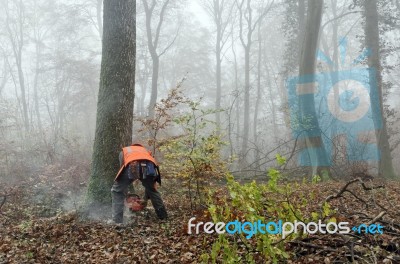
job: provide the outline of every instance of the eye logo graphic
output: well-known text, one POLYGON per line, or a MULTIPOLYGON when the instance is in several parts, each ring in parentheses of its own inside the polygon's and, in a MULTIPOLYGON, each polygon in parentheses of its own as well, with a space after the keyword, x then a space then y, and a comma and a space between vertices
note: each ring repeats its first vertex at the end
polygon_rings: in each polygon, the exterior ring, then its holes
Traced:
POLYGON ((367 114, 370 107, 370 99, 369 94, 367 90, 361 83, 353 80, 343 80, 345 81, 340 81, 333 86, 329 92, 327 98, 327 102, 328 108, 332 115, 339 120, 343 122, 355 122, 360 119, 367 114), (335 92, 340 95, 340 100, 335 100, 335 92), (343 97, 345 97, 344 102, 342 100, 343 97))
MULTIPOLYGON (((325 164, 318 163, 323 166, 329 166, 332 162, 332 140, 339 135, 346 135, 346 159, 356 161, 379 160, 380 155, 376 144, 361 140, 367 133, 381 128, 382 123, 376 77, 376 70, 372 68, 354 67, 370 55, 370 50, 366 49, 345 69, 316 73, 317 74, 290 77, 287 81, 288 100, 290 111, 292 134, 293 138, 304 138, 307 130, 309 136, 316 136, 321 134, 324 145, 328 155, 328 159, 325 164), (310 129, 306 119, 300 117, 299 98, 305 99, 310 96, 314 97, 315 106, 320 130, 310 129)), ((347 44, 347 40, 343 38, 339 41, 340 63, 341 68, 345 67, 347 44)), ((314 165, 316 161, 310 159, 307 148, 300 151, 300 165, 307 166, 314 165)), ((322 52, 318 50, 316 58, 330 66, 337 66, 322 52)), ((321 149, 314 149, 318 153, 321 149)))

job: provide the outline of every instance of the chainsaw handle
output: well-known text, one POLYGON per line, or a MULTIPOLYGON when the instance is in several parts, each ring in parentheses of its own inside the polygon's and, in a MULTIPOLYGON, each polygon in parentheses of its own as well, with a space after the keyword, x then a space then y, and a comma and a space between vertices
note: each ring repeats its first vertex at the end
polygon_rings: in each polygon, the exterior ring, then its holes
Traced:
POLYGON ((135 194, 128 194, 126 198, 133 197, 141 198, 140 197, 139 195, 134 193, 135 194))

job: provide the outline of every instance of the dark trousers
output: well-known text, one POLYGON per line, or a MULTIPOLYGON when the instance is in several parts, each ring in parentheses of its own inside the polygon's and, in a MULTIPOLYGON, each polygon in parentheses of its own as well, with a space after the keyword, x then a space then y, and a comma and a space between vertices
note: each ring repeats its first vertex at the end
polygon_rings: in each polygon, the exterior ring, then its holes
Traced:
MULTIPOLYGON (((112 195, 112 209, 113 221, 116 223, 123 223, 124 202, 129 186, 133 182, 129 178, 127 173, 124 170, 119 177, 114 183, 111 189, 112 195)), ((145 189, 145 201, 150 199, 157 215, 159 219, 167 219, 167 214, 166 209, 160 194, 155 188, 154 184, 155 182, 153 177, 149 177, 141 181, 145 189)))

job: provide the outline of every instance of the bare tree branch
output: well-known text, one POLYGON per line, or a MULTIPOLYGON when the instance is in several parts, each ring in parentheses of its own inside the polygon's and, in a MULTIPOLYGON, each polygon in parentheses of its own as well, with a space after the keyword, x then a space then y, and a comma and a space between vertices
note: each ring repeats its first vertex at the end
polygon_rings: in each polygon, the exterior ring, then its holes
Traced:
POLYGON ((160 52, 159 57, 160 57, 165 54, 166 51, 173 45, 177 38, 179 34, 181 26, 179 26, 177 30, 173 40, 166 46, 162 52, 160 52))
POLYGON ((265 11, 261 13, 253 25, 251 30, 253 33, 256 27, 267 14, 269 13, 273 6, 274 2, 274 0, 273 0, 269 6, 269 7, 264 10, 265 11))
POLYGON ((164 18, 166 9, 168 5, 170 0, 166 0, 163 5, 160 14, 160 18, 157 26, 156 33, 153 46, 156 50, 158 45, 160 33, 164 18))
POLYGON ((333 18, 325 22, 321 27, 322 31, 326 25, 327 26, 330 23, 336 20, 339 20, 341 18, 351 14, 357 13, 361 13, 361 11, 349 11, 351 12, 347 12, 333 18))

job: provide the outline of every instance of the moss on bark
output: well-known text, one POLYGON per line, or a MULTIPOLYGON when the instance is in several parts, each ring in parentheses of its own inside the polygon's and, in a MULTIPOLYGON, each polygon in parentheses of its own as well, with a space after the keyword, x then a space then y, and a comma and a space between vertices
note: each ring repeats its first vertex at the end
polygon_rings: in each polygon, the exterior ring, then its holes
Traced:
POLYGON ((112 1, 104 1, 102 55, 100 82, 98 98, 96 128, 94 145, 93 150, 91 174, 86 199, 88 203, 95 203, 110 204, 111 200, 110 190, 115 176, 119 168, 118 154, 122 147, 131 143, 132 137, 132 126, 134 101, 135 67, 136 43, 135 45, 136 25, 135 19, 136 7, 135 1, 131 0, 114 0, 112 1))

